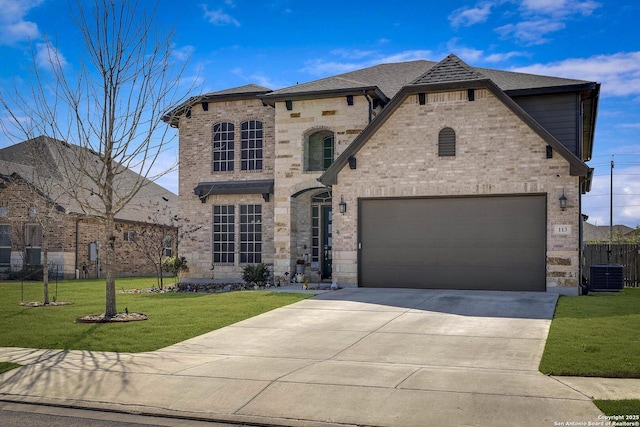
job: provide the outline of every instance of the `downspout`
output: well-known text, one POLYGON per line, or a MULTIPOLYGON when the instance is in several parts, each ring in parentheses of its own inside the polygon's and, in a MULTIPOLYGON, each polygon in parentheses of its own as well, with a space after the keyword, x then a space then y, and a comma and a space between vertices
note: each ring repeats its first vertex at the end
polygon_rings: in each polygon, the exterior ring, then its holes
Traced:
POLYGON ((372 101, 370 97, 367 94, 365 90, 363 90, 363 94, 364 96, 367 100, 369 105, 368 112, 368 122, 371 123, 372 119, 372 109, 373 111, 372 101))

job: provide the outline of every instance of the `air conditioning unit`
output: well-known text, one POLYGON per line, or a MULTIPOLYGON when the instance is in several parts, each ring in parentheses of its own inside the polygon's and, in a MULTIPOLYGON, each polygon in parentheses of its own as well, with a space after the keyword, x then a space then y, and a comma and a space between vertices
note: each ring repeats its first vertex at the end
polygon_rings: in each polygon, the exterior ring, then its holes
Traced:
POLYGON ((589 291, 596 292, 621 291, 624 287, 624 266, 617 264, 598 264, 590 266, 590 272, 589 291))

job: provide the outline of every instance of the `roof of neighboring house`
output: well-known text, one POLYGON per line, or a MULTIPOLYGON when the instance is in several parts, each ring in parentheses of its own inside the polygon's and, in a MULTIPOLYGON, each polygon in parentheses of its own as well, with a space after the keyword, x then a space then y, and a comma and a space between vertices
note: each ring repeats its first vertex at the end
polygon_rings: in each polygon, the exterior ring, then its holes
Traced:
POLYGON ((589 167, 580 159, 563 145, 528 114, 493 81, 465 63, 456 56, 451 54, 417 78, 411 84, 404 87, 381 112, 353 141, 340 155, 323 174, 318 180, 327 186, 337 183, 337 176, 340 171, 348 162, 349 157, 353 156, 386 121, 410 94, 432 91, 455 90, 484 87, 488 89, 545 141, 569 162, 571 166, 571 174, 581 176, 590 179, 589 167))
MULTIPOLYGON (((67 166, 84 158, 86 164, 95 166, 97 175, 99 161, 96 153, 78 146, 45 136, 42 136, 0 149, 0 173, 6 177, 15 174, 33 186, 43 195, 63 208, 67 214, 93 215, 104 210, 102 199, 88 177, 79 175, 76 168, 71 168, 67 166), (74 197, 70 194, 72 189, 76 189, 74 197)), ((149 217, 158 210, 176 211, 178 196, 168 190, 132 171, 120 166, 113 190, 123 195, 142 183, 141 188, 116 216, 118 220, 141 222, 149 222, 149 217)))
MULTIPOLYGON (((603 226, 598 226, 585 222, 583 228, 583 240, 586 242, 608 242, 610 239, 610 235, 611 229, 609 225, 603 226)), ((620 236, 631 235, 637 230, 624 225, 613 225, 614 239, 616 235, 620 236)))

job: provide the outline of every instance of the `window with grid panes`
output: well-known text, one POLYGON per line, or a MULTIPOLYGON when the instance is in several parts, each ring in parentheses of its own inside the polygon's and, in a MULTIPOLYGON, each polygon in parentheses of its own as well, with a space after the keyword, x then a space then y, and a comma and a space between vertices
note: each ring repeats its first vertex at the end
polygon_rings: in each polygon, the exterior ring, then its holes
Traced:
POLYGON ((262 250, 262 205, 240 205, 240 263, 258 263, 262 262, 261 256, 262 250))
POLYGON ((234 123, 222 122, 214 124, 213 129, 213 171, 217 172, 234 171, 234 123))
POLYGON ((164 246, 164 256, 168 257, 172 257, 173 250, 173 240, 172 236, 168 235, 164 237, 164 242, 163 240, 164 246))
POLYGON ((27 224, 25 227, 25 240, 26 244, 25 257, 25 263, 28 265, 39 265, 41 261, 42 229, 41 229, 40 225, 34 224, 27 224))
POLYGON ((261 170, 263 163, 263 135, 262 122, 253 120, 242 122, 241 129, 241 170, 261 170))
POLYGON ((213 263, 233 263, 235 248, 234 244, 235 238, 235 207, 232 205, 213 205, 213 263))
POLYGON ((11 234, 11 225, 0 225, 0 265, 5 266, 10 265, 11 261, 11 247, 12 243, 11 234))

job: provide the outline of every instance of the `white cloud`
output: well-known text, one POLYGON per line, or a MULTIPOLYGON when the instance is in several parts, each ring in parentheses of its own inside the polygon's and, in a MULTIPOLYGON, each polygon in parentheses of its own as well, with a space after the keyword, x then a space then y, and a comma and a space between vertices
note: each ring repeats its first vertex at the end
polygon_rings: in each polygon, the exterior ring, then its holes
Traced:
POLYGON ((37 24, 33 22, 25 20, 25 16, 34 8, 41 4, 43 0, 0 0, 0 45, 12 45, 16 43, 38 38, 40 34, 37 24))
POLYGON ((48 42, 43 43, 36 43, 36 50, 35 61, 37 66, 41 68, 50 70, 52 66, 64 68, 67 64, 67 59, 59 52, 60 51, 48 42))
POLYGON ((465 7, 454 10, 448 18, 452 27, 456 28, 469 26, 486 21, 490 15, 493 4, 489 2, 485 2, 479 4, 474 7, 465 7))
MULTIPOLYGON (((340 74, 380 64, 387 63, 402 62, 418 60, 428 60, 434 56, 432 51, 428 50, 409 50, 387 55, 383 55, 377 52, 371 52, 367 56, 371 58, 359 62, 358 59, 365 59, 365 57, 352 56, 344 55, 348 58, 353 60, 342 62, 333 60, 328 62, 324 59, 315 59, 307 61, 301 70, 315 76, 324 76, 340 74)), ((344 53, 348 51, 340 51, 344 53)))
POLYGON ((485 0, 477 3, 471 7, 464 7, 454 10, 449 17, 450 24, 453 28, 466 27, 489 21, 490 16, 508 17, 510 21, 507 25, 498 26, 495 30, 504 37, 510 37, 525 45, 539 45, 551 41, 546 36, 554 32, 562 30, 567 26, 564 22, 577 16, 588 16, 603 5, 593 0, 485 0), (516 9, 512 6, 516 4, 516 9))
POLYGON ((499 53, 495 53, 487 55, 484 59, 485 62, 492 63, 496 63, 503 62, 515 57, 530 57, 530 54, 525 52, 511 51, 513 52, 499 53))
POLYGON ((635 52, 624 52, 607 55, 597 55, 587 58, 570 58, 562 61, 545 64, 535 64, 525 67, 515 68, 514 71, 536 74, 548 75, 600 82, 603 85, 601 89, 603 96, 619 96, 640 95, 640 51, 635 52))
POLYGON ((183 62, 189 60, 192 56, 196 49, 195 47, 190 45, 186 45, 179 48, 174 46, 173 50, 171 53, 172 57, 178 61, 182 61, 183 62))
POLYGON ((201 6, 204 11, 204 17, 211 23, 218 26, 227 25, 231 24, 239 27, 240 25, 239 21, 234 18, 230 15, 226 13, 221 9, 213 10, 209 10, 206 4, 202 4, 201 6))
POLYGON ((546 34, 564 29, 567 26, 562 22, 550 19, 537 19, 535 20, 524 21, 514 24, 509 24, 496 28, 495 30, 504 37, 512 37, 524 45, 537 45, 544 44, 550 41, 550 40, 544 37, 546 34))
POLYGON ((246 81, 252 83, 275 90, 288 85, 289 84, 284 84, 278 83, 261 73, 246 74, 242 68, 234 68, 232 72, 246 81))
POLYGON ((528 13, 551 15, 555 17, 561 17, 576 14, 587 16, 593 13, 593 11, 601 7, 600 3, 590 0, 583 1, 577 0, 523 0, 521 4, 521 9, 528 13))
MULTIPOLYGON (((614 167, 613 182, 613 223, 626 225, 634 228, 640 225, 640 166, 623 168, 614 167)), ((610 221, 610 170, 608 166, 596 169, 596 175, 593 179, 591 192, 583 196, 583 213, 589 216, 589 223, 600 225, 607 225, 610 221)))

